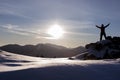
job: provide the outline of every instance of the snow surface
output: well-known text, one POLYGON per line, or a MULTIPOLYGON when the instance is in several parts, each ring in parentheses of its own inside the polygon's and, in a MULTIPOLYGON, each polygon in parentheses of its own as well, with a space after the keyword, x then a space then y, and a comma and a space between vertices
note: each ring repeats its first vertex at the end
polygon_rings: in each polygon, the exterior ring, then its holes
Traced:
POLYGON ((2 51, 4 52, 0 52, 0 80, 120 80, 120 59, 113 59, 95 60, 70 60, 66 58, 40 58, 32 57, 21 55, 6 52, 2 51))
POLYGON ((110 58, 108 59, 113 58, 111 59, 115 58, 119 58, 120 49, 118 48, 119 46, 118 45, 120 44, 117 44, 109 40, 101 40, 103 41, 99 41, 95 43, 91 43, 86 45, 87 50, 84 52, 72 57, 69 58, 72 59, 77 59, 84 60, 88 59, 86 60, 91 59, 106 59, 110 58))

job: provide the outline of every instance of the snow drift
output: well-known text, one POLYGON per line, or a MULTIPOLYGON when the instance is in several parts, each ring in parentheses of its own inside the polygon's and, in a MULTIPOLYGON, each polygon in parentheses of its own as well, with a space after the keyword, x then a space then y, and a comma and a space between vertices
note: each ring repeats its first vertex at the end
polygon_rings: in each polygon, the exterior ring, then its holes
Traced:
POLYGON ((97 60, 70 60, 66 58, 40 58, 32 57, 21 55, 10 53, 2 51, 1 53, 0 51, 0 80, 120 80, 120 75, 119 77, 120 71, 120 59, 115 59, 97 60))

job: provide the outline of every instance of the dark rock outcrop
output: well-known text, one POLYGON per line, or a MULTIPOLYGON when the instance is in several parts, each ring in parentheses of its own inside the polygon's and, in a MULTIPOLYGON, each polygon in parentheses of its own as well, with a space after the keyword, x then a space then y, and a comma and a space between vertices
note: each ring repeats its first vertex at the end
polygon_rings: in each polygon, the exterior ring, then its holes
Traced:
POLYGON ((113 38, 110 36, 108 36, 106 40, 99 41, 95 43, 91 43, 86 45, 85 47, 87 50, 87 51, 72 58, 73 60, 73 58, 76 59, 85 59, 83 60, 90 59, 109 59, 120 58, 120 37, 113 37, 113 38))

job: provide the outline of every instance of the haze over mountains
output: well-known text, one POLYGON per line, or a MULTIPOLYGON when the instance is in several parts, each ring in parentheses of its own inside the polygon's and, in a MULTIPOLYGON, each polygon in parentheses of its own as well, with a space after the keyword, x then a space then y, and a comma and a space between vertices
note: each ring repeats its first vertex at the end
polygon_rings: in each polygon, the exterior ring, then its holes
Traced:
POLYGON ((5 51, 14 53, 26 55, 30 56, 41 57, 47 57, 51 58, 60 57, 71 57, 86 51, 86 49, 85 48, 80 46, 81 47, 71 48, 67 48, 62 46, 46 43, 48 44, 44 44, 30 45, 26 45, 22 46, 17 44, 10 44, 0 47, 0 49, 5 51))

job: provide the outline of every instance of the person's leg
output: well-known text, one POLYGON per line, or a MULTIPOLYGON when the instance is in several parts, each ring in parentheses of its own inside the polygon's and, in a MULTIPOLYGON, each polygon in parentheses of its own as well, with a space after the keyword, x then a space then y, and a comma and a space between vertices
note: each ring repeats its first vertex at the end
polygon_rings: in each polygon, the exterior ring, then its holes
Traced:
POLYGON ((102 39, 102 35, 104 34, 100 33, 100 42, 102 39))
POLYGON ((107 36, 106 38, 106 33, 104 31, 104 34, 103 34, 106 40, 107 36))

